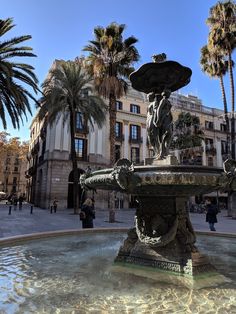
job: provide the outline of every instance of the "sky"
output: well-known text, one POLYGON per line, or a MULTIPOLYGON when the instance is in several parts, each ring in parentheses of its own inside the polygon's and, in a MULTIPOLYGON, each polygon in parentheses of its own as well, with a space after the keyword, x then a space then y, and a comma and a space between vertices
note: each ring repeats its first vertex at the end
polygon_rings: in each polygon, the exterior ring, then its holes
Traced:
MULTIPOLYGON (((163 52, 167 54, 167 59, 176 61, 192 69, 193 73, 190 84, 180 90, 181 93, 194 95, 199 97, 205 106, 223 109, 219 81, 210 78, 202 72, 199 63, 201 47, 206 44, 209 29, 205 22, 209 14, 209 9, 217 2, 213 0, 121 0, 117 1, 109 0, 42 0, 38 1, 28 0, 0 0, 1 12, 1 19, 12 17, 16 26, 0 40, 4 40, 23 35, 31 35, 32 39, 25 43, 33 48, 36 58, 20 58, 23 62, 27 62, 35 67, 35 72, 41 84, 44 80, 52 64, 55 59, 73 60, 76 56, 87 55, 82 50, 89 40, 93 39, 93 29, 97 26, 105 27, 112 22, 126 25, 124 38, 134 35, 138 40, 137 48, 141 57, 139 62, 134 65, 136 70, 143 64, 152 61, 150 56, 163 52)), ((29 127, 33 117, 28 114, 28 121, 24 121, 24 125, 18 130, 13 129, 9 119, 7 132, 13 136, 17 136, 24 140, 29 140, 29 127)), ((226 77, 226 87, 228 91, 228 101, 230 110, 230 99, 228 79, 226 77)), ((33 103, 32 103, 33 115, 36 111, 33 103)), ((0 121, 0 123, 0 131, 4 130, 0 121)))

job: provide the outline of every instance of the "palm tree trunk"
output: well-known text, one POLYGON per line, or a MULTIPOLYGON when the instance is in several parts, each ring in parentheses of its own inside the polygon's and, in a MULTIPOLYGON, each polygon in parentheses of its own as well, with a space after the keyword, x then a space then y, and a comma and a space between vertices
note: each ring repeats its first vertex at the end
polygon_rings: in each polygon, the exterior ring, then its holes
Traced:
MULTIPOLYGON (((113 167, 116 161, 115 158, 115 133, 116 113, 116 100, 114 96, 112 95, 111 94, 109 101, 109 106, 110 126, 110 165, 113 167)), ((109 221, 110 223, 114 223, 115 221, 115 203, 114 201, 115 197, 113 192, 109 193, 110 204, 109 209, 109 221)))
POLYGON ((223 75, 220 75, 220 83, 222 94, 224 109, 224 115, 226 123, 226 130, 227 138, 226 149, 226 153, 229 154, 230 149, 229 142, 230 144, 229 129, 229 122, 228 113, 227 102, 225 90, 224 85, 223 79, 223 75))
POLYGON ((231 51, 230 49, 228 54, 229 58, 229 71, 230 79, 231 97, 231 105, 232 111, 231 128, 231 143, 232 155, 232 159, 235 159, 235 119, 234 114, 235 110, 234 101, 235 103, 234 97, 235 99, 234 92, 234 80, 232 66, 232 60, 231 51))
POLYGON ((113 166, 116 160, 115 159, 115 132, 116 114, 116 100, 114 96, 112 95, 111 94, 109 101, 109 108, 110 126, 110 162, 111 166, 113 166))
POLYGON ((73 175, 74 179, 73 186, 73 202, 74 214, 78 214, 78 177, 77 162, 75 146, 75 112, 73 108, 70 108, 70 121, 71 149, 71 156, 73 175))

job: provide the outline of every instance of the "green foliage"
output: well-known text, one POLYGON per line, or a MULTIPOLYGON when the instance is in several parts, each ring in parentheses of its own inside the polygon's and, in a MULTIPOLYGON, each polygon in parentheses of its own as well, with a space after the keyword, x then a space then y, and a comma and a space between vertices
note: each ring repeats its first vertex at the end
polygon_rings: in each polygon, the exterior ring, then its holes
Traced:
POLYGON ((38 81, 33 71, 35 69, 30 65, 23 63, 16 62, 16 58, 21 57, 36 57, 32 52, 32 47, 24 46, 17 45, 32 38, 28 35, 13 38, 9 40, 3 40, 2 37, 15 26, 12 19, 10 18, 5 20, 0 20, 0 118, 3 124, 4 129, 7 129, 6 113, 8 113, 14 128, 19 128, 20 124, 20 121, 23 122, 23 116, 27 117, 27 112, 31 114, 29 99, 31 99, 37 102, 33 95, 26 89, 27 86, 32 88, 35 93, 37 93, 37 85, 38 81))
POLYGON ((3 161, 7 156, 8 155, 16 155, 16 153, 19 157, 19 159, 26 160, 26 157, 28 150, 29 147, 28 142, 23 141, 22 143, 18 137, 10 137, 10 134, 4 131, 2 132, 0 132, 0 160, 3 161))
POLYGON ((109 99, 110 137, 110 159, 112 166, 115 162, 115 133, 116 111, 116 100, 122 97, 126 92, 128 88, 127 80, 129 76, 134 70, 133 63, 139 60, 139 54, 134 45, 137 43, 137 39, 133 35, 125 39, 123 37, 123 32, 125 28, 124 24, 118 24, 113 22, 106 27, 97 26, 94 30, 95 39, 88 42, 90 43, 82 49, 88 52, 89 56, 87 58, 87 67, 94 79, 94 85, 99 94, 105 98, 109 99))
POLYGON ((196 147, 201 146, 204 134, 200 127, 200 122, 199 118, 193 115, 192 115, 188 112, 183 112, 181 113, 180 113, 178 118, 174 124, 174 128, 173 137, 172 141, 171 146, 173 149, 184 149, 196 147))
POLYGON ((93 127, 94 122, 100 127, 102 126, 105 120, 105 113, 107 108, 103 100, 99 96, 92 94, 91 81, 91 76, 87 74, 87 73, 78 59, 77 62, 73 61, 60 61, 55 68, 50 71, 48 79, 46 79, 42 86, 44 91, 44 96, 40 99, 41 107, 38 114, 39 120, 43 120, 45 116, 47 116, 47 120, 50 125, 57 121, 63 115, 64 123, 69 117, 71 112, 81 112, 86 120, 88 120, 93 127))
POLYGON ((134 45, 138 40, 133 36, 123 39, 123 32, 125 28, 124 24, 119 25, 113 22, 105 28, 100 26, 96 27, 94 30, 95 39, 89 42, 89 45, 85 46, 83 50, 89 52, 89 55, 87 59, 88 68, 90 72, 94 77, 96 87, 100 95, 106 98, 114 97, 119 98, 123 95, 127 88, 127 82, 126 80, 134 69, 132 66, 133 63, 139 60, 139 55, 137 50, 134 45))

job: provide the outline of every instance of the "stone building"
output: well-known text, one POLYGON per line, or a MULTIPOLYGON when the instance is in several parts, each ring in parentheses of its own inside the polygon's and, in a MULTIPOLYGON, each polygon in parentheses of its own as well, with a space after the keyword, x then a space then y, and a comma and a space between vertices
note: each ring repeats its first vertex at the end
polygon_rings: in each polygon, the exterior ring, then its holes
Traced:
POLYGON ((5 192, 7 196, 8 195, 15 193, 19 196, 21 194, 26 194, 27 186, 27 180, 25 176, 25 173, 27 169, 27 162, 26 158, 20 158, 18 152, 12 152, 10 153, 6 153, 2 155, 1 156, 0 179, 0 191, 1 191, 5 192))
MULTIPOLYGON (((27 173, 28 181, 28 200, 41 207, 48 208, 55 196, 59 201, 59 208, 73 207, 73 177, 71 161, 69 160, 70 152, 70 139, 68 122, 63 126, 62 118, 50 128, 45 122, 39 123, 36 115, 31 124, 30 147, 28 157, 29 161, 27 173)), ((203 106, 200 99, 192 95, 185 96, 175 92, 171 96, 173 120, 176 120, 181 112, 188 112, 199 117, 205 136, 202 146, 184 151, 174 151, 180 163, 204 165, 215 167, 222 167, 222 163, 226 157, 226 142, 227 138, 225 122, 223 118, 223 111, 218 109, 203 106)), ((116 144, 116 159, 127 158, 137 165, 144 164, 145 158, 153 156, 153 151, 147 142, 146 122, 147 102, 146 95, 134 90, 130 87, 126 96, 117 101, 116 144)), ((81 114, 77 111, 76 122, 76 146, 78 161, 79 175, 89 167, 93 170, 109 166, 109 117, 101 130, 96 127, 92 130, 90 126, 85 123, 81 114)), ((116 198, 116 208, 133 206, 131 197, 117 193, 116 198)), ((97 206, 101 208, 107 208, 109 199, 108 191, 101 191, 95 197, 97 206)), ((226 200, 227 194, 220 195, 222 201, 226 200)), ((217 196, 212 193, 212 197, 217 196)))

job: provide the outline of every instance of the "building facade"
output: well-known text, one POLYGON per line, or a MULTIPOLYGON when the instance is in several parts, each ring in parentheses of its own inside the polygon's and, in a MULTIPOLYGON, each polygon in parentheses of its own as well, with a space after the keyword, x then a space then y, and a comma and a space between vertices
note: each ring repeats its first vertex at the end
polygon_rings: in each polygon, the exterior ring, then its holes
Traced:
MULTIPOLYGON (((31 125, 31 132, 28 158, 29 162, 26 174, 28 181, 27 189, 28 200, 43 208, 49 208, 55 196, 59 200, 59 207, 65 208, 73 206, 73 176, 70 158, 70 139, 68 122, 64 126, 62 116, 57 123, 50 127, 44 121, 39 123, 36 115, 31 125)), ((188 112, 199 117, 202 130, 204 131, 204 138, 200 147, 192 148, 185 150, 172 152, 177 156, 180 163, 187 164, 195 164, 216 167, 222 167, 222 163, 227 158, 226 151, 227 140, 226 127, 222 110, 203 106, 200 99, 192 95, 185 96, 174 92, 170 98, 172 105, 172 113, 174 122, 181 112, 188 112)), ((116 159, 127 158, 137 165, 143 165, 146 158, 153 157, 153 148, 148 144, 146 126, 146 117, 148 102, 145 94, 136 91, 130 87, 126 96, 117 101, 117 119, 115 128, 116 142, 116 159)), ((102 129, 92 128, 83 120, 81 113, 77 112, 76 119, 76 146, 79 174, 84 173, 88 167, 95 170, 108 167, 110 162, 109 149, 109 117, 107 117, 106 122, 102 129)), ((95 197, 97 206, 101 208, 107 208, 109 200, 108 192, 100 191, 95 197)), ((132 207, 132 199, 119 193, 116 197, 116 207, 132 207)), ((219 196, 225 201, 227 197, 226 193, 219 196)))
POLYGON ((18 196, 21 194, 26 194, 27 188, 27 180, 25 176, 25 173, 27 169, 27 162, 26 158, 20 158, 19 154, 16 152, 12 153, 14 152, 8 153, 7 152, 1 156, 0 179, 0 191, 2 191, 6 193, 6 195, 17 194, 18 196))

